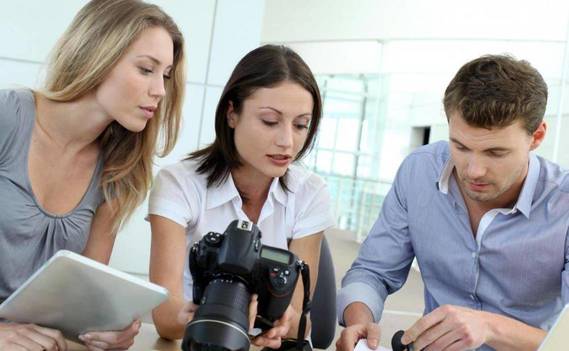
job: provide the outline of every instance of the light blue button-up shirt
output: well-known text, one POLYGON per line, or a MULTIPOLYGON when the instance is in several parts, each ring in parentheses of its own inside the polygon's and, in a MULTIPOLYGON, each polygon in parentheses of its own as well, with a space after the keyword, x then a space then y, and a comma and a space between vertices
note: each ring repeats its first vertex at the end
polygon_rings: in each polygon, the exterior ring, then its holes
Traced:
MULTIPOLYGON (((438 142, 418 149, 406 158, 398 172, 392 188, 385 198, 380 215, 360 249, 358 256, 344 278, 338 297, 338 318, 342 324, 343 310, 352 302, 363 302, 371 309, 375 321, 380 321, 386 297, 401 288, 407 278, 413 258, 417 258, 425 286, 425 315, 443 304, 458 305, 508 316, 538 328, 549 329, 564 305, 569 302, 569 172, 546 160, 531 153, 527 177, 514 208, 490 210, 481 219, 475 238, 472 231, 466 206, 452 171, 453 167, 447 142, 438 142)), ((486 345, 478 350, 493 350, 486 345)))

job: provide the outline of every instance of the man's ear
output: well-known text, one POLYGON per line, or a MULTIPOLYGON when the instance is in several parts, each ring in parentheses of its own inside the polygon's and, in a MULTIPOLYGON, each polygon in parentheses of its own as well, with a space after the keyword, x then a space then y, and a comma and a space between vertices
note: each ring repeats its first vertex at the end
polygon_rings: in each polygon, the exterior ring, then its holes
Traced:
POLYGON ((545 137, 547 129, 547 125, 545 121, 542 121, 536 130, 533 132, 532 137, 532 141, 530 146, 530 150, 535 150, 543 141, 545 137))
POLYGON ((229 101, 226 115, 228 126, 233 129, 236 127, 237 121, 237 114, 235 111, 232 101, 229 101))

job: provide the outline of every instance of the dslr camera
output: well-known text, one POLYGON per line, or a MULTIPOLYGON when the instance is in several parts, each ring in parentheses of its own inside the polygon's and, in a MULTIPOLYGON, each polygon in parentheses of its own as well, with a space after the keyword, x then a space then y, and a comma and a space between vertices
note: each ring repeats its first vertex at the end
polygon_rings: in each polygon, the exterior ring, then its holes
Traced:
POLYGON ((272 327, 272 323, 283 315, 291 300, 303 263, 290 251, 261 244, 261 232, 252 222, 234 219, 223 233, 210 232, 192 246, 189 253, 189 266, 193 281, 193 302, 199 306, 192 321, 187 324, 182 345, 183 351, 220 350, 248 350, 250 345, 248 333, 250 296, 254 293, 258 294, 258 315, 254 326, 264 331, 272 327))

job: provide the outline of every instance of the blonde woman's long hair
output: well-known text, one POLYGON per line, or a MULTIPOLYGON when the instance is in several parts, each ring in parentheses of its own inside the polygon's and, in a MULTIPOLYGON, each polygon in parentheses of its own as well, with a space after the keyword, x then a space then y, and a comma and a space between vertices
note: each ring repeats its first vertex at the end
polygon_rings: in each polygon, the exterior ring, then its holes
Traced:
POLYGON ((111 123, 99 137, 104 163, 101 179, 101 186, 105 201, 110 204, 113 211, 113 234, 117 231, 144 199, 151 185, 152 179, 152 160, 155 153, 162 157, 169 153, 175 144, 180 126, 185 83, 184 44, 183 36, 172 18, 157 6, 136 0, 92 0, 81 9, 54 48, 48 65, 45 88, 40 91, 50 100, 61 102, 73 101, 93 91, 102 83, 129 47, 145 29, 156 27, 164 28, 171 36, 174 45, 174 59, 170 79, 165 81, 166 94, 159 104, 154 116, 147 124, 143 131, 136 133, 127 130, 116 122, 111 123))

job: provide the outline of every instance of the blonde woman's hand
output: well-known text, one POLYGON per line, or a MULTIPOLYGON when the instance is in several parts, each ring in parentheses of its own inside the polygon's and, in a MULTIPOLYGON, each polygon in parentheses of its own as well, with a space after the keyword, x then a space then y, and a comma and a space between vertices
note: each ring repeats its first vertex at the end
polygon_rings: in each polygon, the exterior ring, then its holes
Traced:
POLYGON ((122 330, 118 331, 90 332, 80 335, 79 339, 84 342, 86 347, 90 351, 119 350, 126 350, 132 346, 134 342, 134 337, 140 332, 141 323, 139 320, 135 320, 128 326, 122 330))
POLYGON ((6 323, 0 323, 0 350, 7 351, 29 351, 34 350, 57 351, 67 351, 67 344, 61 332, 58 330, 42 327, 32 324, 6 323))

